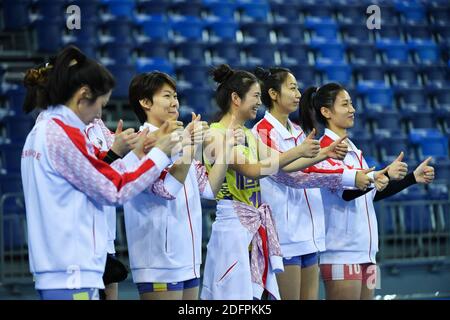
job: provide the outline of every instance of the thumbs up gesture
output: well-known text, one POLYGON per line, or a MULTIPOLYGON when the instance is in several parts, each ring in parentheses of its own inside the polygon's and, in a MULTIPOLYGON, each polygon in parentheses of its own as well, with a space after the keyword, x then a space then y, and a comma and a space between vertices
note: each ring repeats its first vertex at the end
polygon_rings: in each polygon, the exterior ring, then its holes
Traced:
POLYGON ((367 174, 375 170, 375 166, 371 168, 357 171, 356 175, 356 179, 355 184, 357 188, 363 191, 365 191, 370 185, 373 181, 367 174))
POLYGON ((311 132, 303 142, 298 146, 297 147, 300 154, 299 157, 312 158, 316 157, 320 151, 320 145, 319 141, 314 139, 314 138, 316 134, 316 130, 314 128, 311 132))
POLYGON ((429 157, 421 163, 414 171, 413 173, 416 181, 418 183, 424 184, 428 184, 432 182, 435 178, 434 169, 432 166, 429 166, 429 163, 432 159, 432 157, 429 157))
POLYGON ((337 159, 338 160, 342 160, 344 159, 346 155, 348 150, 348 145, 343 140, 347 139, 347 135, 346 135, 331 143, 328 147, 322 148, 320 152, 326 155, 327 158, 337 159))
POLYGON ((389 166, 379 171, 376 171, 374 174, 374 183, 377 190, 377 191, 381 191, 385 189, 389 183, 389 179, 386 175, 389 169, 389 166))
POLYGON ((403 150, 396 159, 386 168, 389 168, 387 172, 391 180, 400 180, 404 178, 406 176, 408 168, 407 164, 404 162, 402 162, 404 155, 403 150))

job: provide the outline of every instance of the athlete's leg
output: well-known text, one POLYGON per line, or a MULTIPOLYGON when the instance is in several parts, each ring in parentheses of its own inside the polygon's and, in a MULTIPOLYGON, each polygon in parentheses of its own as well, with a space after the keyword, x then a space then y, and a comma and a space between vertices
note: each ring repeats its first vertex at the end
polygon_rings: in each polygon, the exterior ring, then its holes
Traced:
POLYGON ((106 300, 118 300, 118 283, 112 283, 105 286, 105 290, 106 300))
POLYGON ((284 272, 278 273, 276 275, 281 298, 283 300, 300 300, 301 274, 301 257, 297 256, 298 257, 286 258, 283 259, 284 267, 284 272))

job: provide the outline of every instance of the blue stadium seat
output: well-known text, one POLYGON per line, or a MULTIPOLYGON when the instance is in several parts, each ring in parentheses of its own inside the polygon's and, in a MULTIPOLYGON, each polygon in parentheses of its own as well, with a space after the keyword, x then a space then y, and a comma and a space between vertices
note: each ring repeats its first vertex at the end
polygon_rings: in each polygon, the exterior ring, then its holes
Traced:
POLYGON ((367 34, 367 29, 365 25, 367 17, 366 13, 367 5, 355 1, 354 3, 350 3, 342 5, 336 5, 335 8, 338 20, 342 24, 348 25, 351 24, 362 26, 363 24, 367 34))
POLYGON ((374 128, 391 130, 391 132, 393 132, 400 129, 400 114, 394 109, 390 109, 386 110, 383 110, 382 114, 378 115, 377 113, 375 116, 369 114, 366 116, 372 119, 374 126, 374 128))
POLYGON ((406 34, 407 40, 419 39, 426 40, 432 40, 433 36, 432 32, 430 28, 427 24, 423 24, 421 25, 408 25, 404 27, 404 30, 406 34))
POLYGON ((19 144, 15 143, 13 144, 4 144, 0 145, 0 155, 1 171, 9 174, 20 173, 22 148, 23 148, 23 143, 19 144))
POLYGON ((434 25, 437 25, 446 26, 450 20, 450 8, 446 2, 444 5, 440 6, 428 7, 428 11, 430 16, 430 19, 434 25))
POLYGON ((58 20, 62 18, 60 17, 65 17, 66 11, 66 1, 64 0, 40 0, 36 2, 36 6, 38 9, 39 14, 44 20, 49 21, 56 19, 58 20))
POLYGON ((122 42, 122 41, 118 39, 112 41, 105 44, 104 47, 107 53, 108 57, 112 59, 115 63, 124 64, 131 63, 132 61, 133 52, 135 47, 130 43, 122 42))
POLYGON ((406 65, 391 65, 388 69, 391 77, 392 83, 395 88, 401 88, 416 87, 421 85, 420 80, 418 73, 419 68, 418 68, 413 65, 409 65, 405 64, 406 65))
POLYGON ((73 0, 69 3, 71 4, 79 6, 82 13, 83 26, 82 30, 85 26, 85 21, 88 20, 97 20, 98 16, 99 7, 100 7, 102 0, 73 0))
POLYGON ((114 98, 128 98, 128 88, 131 81, 136 72, 135 66, 131 64, 117 64, 115 63, 110 65, 104 64, 110 71, 116 79, 116 85, 112 92, 111 96, 114 98))
POLYGON ((439 48, 432 40, 428 40, 414 39, 416 40, 411 40, 408 44, 411 50, 415 52, 417 63, 430 64, 438 63, 440 59, 440 53, 439 48))
POLYGON ((272 66, 276 64, 275 61, 275 53, 277 48, 275 44, 259 42, 258 43, 250 44, 244 47, 247 54, 247 64, 254 65, 272 66))
POLYGON ((211 46, 213 61, 215 61, 215 64, 227 63, 233 66, 240 64, 240 45, 234 42, 227 41, 225 42, 219 42, 211 46), (218 58, 220 61, 215 60, 218 58))
POLYGON ((2 122, 4 123, 6 130, 6 137, 10 139, 12 143, 23 144, 27 136, 33 127, 34 125, 34 121, 32 117, 27 115, 21 115, 17 116, 8 116, 3 118, 2 122))
POLYGON ((334 20, 330 18, 308 17, 306 17, 304 23, 305 28, 309 29, 314 31, 313 39, 314 36, 322 37, 328 39, 336 39, 337 37, 338 26, 334 20))
POLYGON ((8 108, 10 112, 10 114, 15 115, 19 115, 23 114, 23 113, 22 109, 25 97, 26 91, 23 85, 13 85, 6 93, 8 108))
POLYGON ((401 20, 405 22, 416 23, 420 23, 425 22, 426 18, 426 11, 422 3, 414 1, 395 1, 395 7, 401 14, 401 20))
MULTIPOLYGON (((424 233, 433 231, 436 227, 434 219, 432 217, 432 212, 430 207, 426 204, 415 203, 413 204, 407 203, 400 208, 401 228, 406 234, 415 233, 424 233)), ((427 199, 427 193, 423 186, 418 185, 414 185, 402 191, 401 195, 401 199, 405 201, 418 201, 427 199)))
POLYGON ((300 11, 300 5, 298 1, 294 0, 272 0, 270 4, 271 11, 274 17, 274 21, 289 22, 287 21, 297 22, 299 21, 300 11))
POLYGON ((426 66, 422 67, 421 72, 424 77, 424 82, 427 86, 431 86, 435 88, 438 88, 446 86, 450 86, 450 68, 443 66, 435 65, 430 66, 426 66))
POLYGON ((357 65, 353 67, 356 72, 359 81, 374 81, 385 82, 385 74, 384 70, 381 66, 373 65, 357 65))
POLYGON ((210 78, 209 71, 210 71, 210 67, 203 65, 185 65, 178 68, 177 69, 177 75, 179 71, 183 79, 191 83, 192 85, 197 86, 204 86, 206 81, 210 78))
POLYGON ((152 40, 148 41, 145 41, 140 44, 140 48, 144 54, 145 57, 154 58, 162 58, 169 59, 169 58, 171 47, 170 43, 166 41, 156 40, 152 40))
POLYGON ((427 95, 425 91, 424 91, 422 87, 405 87, 396 90, 396 94, 398 98, 399 102, 399 106, 403 113, 407 116, 412 113, 412 114, 421 110, 431 111, 431 108, 428 102, 427 95))
POLYGON ((220 17, 224 20, 232 20, 234 19, 234 15, 236 8, 236 3, 232 1, 228 0, 202 0, 203 2, 203 6, 208 9, 210 13, 215 16, 220 17))
POLYGON ((354 64, 361 65, 378 64, 380 63, 377 54, 376 49, 373 44, 365 43, 358 43, 356 44, 352 44, 348 45, 348 52, 351 63, 354 64))
POLYGON ((37 48, 39 52, 46 53, 52 53, 56 52, 61 49, 62 43, 62 31, 65 25, 65 21, 61 19, 46 20, 44 19, 39 19, 34 22, 35 30, 37 37, 37 48))
POLYGON ((316 57, 326 58, 338 62, 344 61, 345 53, 345 45, 338 41, 334 40, 326 39, 322 39, 316 38, 310 42, 310 47, 316 50, 317 54, 316 57))
POLYGON ((175 54, 176 58, 175 61, 180 57, 188 60, 188 63, 202 64, 205 63, 205 53, 206 47, 205 43, 194 41, 184 42, 178 44, 174 46, 175 50, 175 54))
POLYGON ((411 129, 409 136, 409 139, 411 143, 419 147, 419 158, 424 158, 430 156, 437 158, 448 158, 448 138, 444 136, 441 132, 436 129, 411 129))
POLYGON ((281 56, 283 64, 307 64, 308 62, 308 46, 298 43, 287 43, 281 46, 281 56))
POLYGON ((278 23, 274 23, 274 28, 277 35, 277 43, 298 43, 304 41, 304 32, 302 24, 299 22, 280 22, 278 23))
POLYGON ((374 39, 373 31, 367 29, 366 24, 348 24, 344 25, 341 25, 340 28, 344 41, 347 43, 356 45, 360 43, 369 43, 369 44, 373 43, 373 37, 374 39))
POLYGON ((305 64, 296 64, 288 67, 290 68, 290 69, 296 78, 300 89, 300 91, 302 91, 308 87, 312 85, 316 86, 320 84, 320 80, 319 82, 314 66, 309 65, 305 64))
POLYGON ((392 89, 383 84, 384 83, 376 82, 365 81, 363 82, 359 82, 357 86, 357 92, 365 97, 365 104, 366 110, 370 111, 381 112, 386 109, 393 109, 393 94, 392 89))
POLYGON ((402 40, 402 31, 400 27, 398 25, 394 24, 385 24, 387 23, 383 24, 381 29, 375 29, 376 31, 376 35, 377 39, 385 39, 398 40, 402 40))
POLYGON ((331 17, 333 14, 334 9, 331 3, 327 0, 317 0, 313 1, 305 1, 301 2, 300 10, 303 12, 306 17, 323 17, 328 18, 326 17, 331 17))
POLYGON ((201 0, 178 0, 171 3, 170 8, 173 12, 175 14, 186 16, 196 16, 200 18, 203 5, 201 0))
POLYGON ((144 73, 154 71, 159 71, 164 72, 174 77, 175 73, 173 66, 167 59, 156 57, 154 58, 138 58, 136 61, 136 72, 139 73, 144 73))
POLYGON ((437 42, 441 44, 445 44, 449 45, 450 43, 450 31, 447 25, 440 25, 439 26, 435 26, 433 29, 435 34, 436 34, 437 42))
POLYGON ((106 29, 108 30, 108 34, 114 38, 122 43, 129 43, 133 42, 131 36, 133 32, 133 24, 129 18, 120 16, 121 17, 116 17, 107 21, 105 24, 106 29))
POLYGON ((434 164, 432 164, 435 170, 435 179, 441 181, 448 183, 449 180, 450 182, 450 160, 448 159, 437 159, 434 164))
POLYGON ((184 89, 179 91, 181 101, 186 101, 187 105, 193 109, 198 114, 202 114, 202 118, 205 116, 210 116, 213 110, 214 109, 210 107, 213 105, 212 101, 214 92, 209 87, 197 86, 196 87, 184 89))
POLYGON ((182 16, 184 17, 175 18, 173 17, 171 21, 172 29, 175 34, 175 40, 187 40, 191 41, 193 40, 202 41, 203 35, 203 31, 205 24, 200 18, 193 16, 182 16))
POLYGON ((270 9, 269 5, 267 0, 236 0, 237 8, 241 13, 241 21, 267 21, 270 9))
POLYGON ((238 29, 238 24, 232 20, 224 19, 217 19, 211 20, 206 24, 210 34, 210 40, 217 41, 236 41, 236 33, 238 29))
POLYGON ((409 149, 407 136, 398 129, 374 129, 374 139, 375 143, 379 149, 381 154, 381 159, 385 160, 390 159, 399 155, 402 151, 410 158, 412 154, 408 151, 409 149))
MULTIPOLYGON (((375 212, 377 217, 378 227, 380 235, 389 235, 393 234, 397 231, 396 220, 396 215, 397 213, 394 207, 387 206, 384 211, 380 210, 375 207, 375 212)), ((395 201, 395 199, 392 199, 388 198, 384 201, 395 201)), ((370 164, 369 167, 371 167, 370 164)))
POLYGON ((261 21, 256 21, 252 22, 241 23, 241 28, 245 42, 253 43, 254 42, 270 42, 270 33, 272 25, 270 23, 261 21))
POLYGON ((106 4, 108 8, 110 13, 114 16, 119 17, 125 17, 131 19, 135 18, 134 17, 135 4, 136 4, 134 0, 102 0, 104 4, 106 4))
MULTIPOLYGON (((379 3, 376 5, 379 5, 381 14, 381 24, 383 27, 388 24, 397 24, 399 20, 399 18, 398 11, 392 5, 392 1, 384 1, 383 3, 379 3)), ((367 1, 367 5, 376 3, 376 1, 367 1)))
POLYGON ((327 61, 323 59, 316 63, 316 69, 321 71, 324 76, 322 80, 323 83, 330 82, 337 82, 343 85, 348 85, 351 81, 352 74, 352 70, 351 66, 344 62, 339 62, 331 60, 327 61))
POLYGON ((383 56, 385 57, 385 61, 389 63, 395 64, 402 63, 407 63, 409 59, 409 48, 406 44, 401 41, 392 39, 381 39, 376 41, 376 47, 383 52, 383 56))
POLYGON ((446 87, 442 88, 436 89, 432 91, 434 103, 434 109, 444 114, 448 114, 450 111, 450 92, 449 87, 446 87))
POLYGON ((3 0, 3 12, 4 26, 6 30, 16 30, 24 28, 28 26, 29 22, 29 7, 32 0, 3 0))
POLYGON ((157 40, 168 41, 169 37, 170 24, 163 15, 148 15, 140 18, 137 22, 141 27, 144 34, 149 37, 153 40, 157 40))
POLYGON ((170 2, 166 0, 140 0, 138 3, 138 7, 140 7, 143 12, 148 15, 165 15, 168 10, 168 9, 170 2))

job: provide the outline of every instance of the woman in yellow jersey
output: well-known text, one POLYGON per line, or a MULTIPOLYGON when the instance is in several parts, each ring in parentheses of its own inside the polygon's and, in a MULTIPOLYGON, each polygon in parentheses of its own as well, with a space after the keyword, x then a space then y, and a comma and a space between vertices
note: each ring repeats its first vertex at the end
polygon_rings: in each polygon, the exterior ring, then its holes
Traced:
POLYGON ((287 172, 297 171, 321 161, 329 157, 341 159, 345 156, 348 147, 339 140, 325 149, 320 149, 318 142, 311 133, 303 143, 282 154, 257 141, 250 130, 244 127, 245 121, 254 119, 261 102, 261 90, 258 80, 253 74, 246 71, 232 69, 227 65, 222 65, 214 70, 214 80, 219 83, 216 93, 216 101, 221 110, 220 121, 210 125, 214 139, 205 148, 205 161, 210 164, 216 161, 214 151, 221 147, 221 140, 216 137, 228 137, 227 129, 243 129, 245 136, 245 143, 235 147, 228 161, 228 168, 223 185, 216 197, 218 201, 216 219, 213 225, 211 237, 208 244, 201 299, 261 299, 265 291, 269 298, 280 299, 275 273, 283 270, 282 257, 277 235, 273 224, 270 207, 266 204, 261 203, 259 178, 277 173, 281 169, 287 172))

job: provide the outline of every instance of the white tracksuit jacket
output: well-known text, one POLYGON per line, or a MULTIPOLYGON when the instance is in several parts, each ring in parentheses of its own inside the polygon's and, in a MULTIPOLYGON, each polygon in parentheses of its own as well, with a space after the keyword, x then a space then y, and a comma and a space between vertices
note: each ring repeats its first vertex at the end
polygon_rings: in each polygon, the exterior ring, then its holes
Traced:
MULTIPOLYGON (((364 195, 351 201, 344 201, 341 197, 342 191, 335 191, 327 189, 321 189, 323 204, 325 211, 326 239, 326 251, 321 254, 320 264, 350 264, 375 263, 375 256, 378 249, 378 236, 377 221, 373 204, 373 198, 376 192, 376 188, 364 195)), ((344 164, 355 169, 367 169, 368 165, 364 159, 361 151, 349 140, 349 151, 343 161, 344 164)), ((321 139, 321 145, 323 148, 339 138, 337 134, 326 128, 324 135, 321 139)))
MULTIPOLYGON (((85 133, 89 140, 95 146, 100 150, 106 152, 111 148, 114 141, 114 135, 109 130, 106 126, 101 119, 95 119, 94 122, 88 125, 85 130, 85 133)), ((103 209, 107 218, 108 232, 107 253, 111 254, 115 254, 115 247, 114 243, 116 236, 116 206, 104 206, 103 209)))
MULTIPOLYGON (((261 193, 263 203, 268 203, 272 209, 273 217, 275 221, 283 256, 290 257, 325 251, 325 236, 324 211, 321 194, 319 188, 326 188, 341 189, 345 187, 354 187, 356 171, 337 164, 333 165, 326 160, 304 170, 304 178, 300 183, 301 189, 295 189, 274 180, 272 176, 261 179, 261 193)), ((253 127, 253 131, 263 143, 280 152, 285 152, 302 143, 306 137, 302 130, 299 126, 288 120, 291 132, 267 111, 264 117, 253 127)))
MULTIPOLYGON (((193 162, 183 185, 165 170, 160 179, 153 187, 151 191, 147 190, 141 193, 136 197, 124 204, 126 230, 132 276, 135 283, 154 282, 161 282, 166 283, 184 281, 200 277, 202 230, 202 219, 201 198, 214 199, 213 193, 209 184, 205 168, 197 162, 193 162)), ((150 132, 156 131, 158 128, 146 122, 140 130, 148 127, 150 132)))
POLYGON ((100 160, 105 155, 89 142, 84 133, 86 125, 67 106, 59 105, 44 111, 27 137, 22 153, 21 170, 26 206, 30 268, 34 276, 36 289, 104 288, 102 277, 105 268, 107 239, 107 220, 102 206, 120 204, 128 200, 153 184, 171 160, 160 150, 155 148, 130 171, 124 174, 126 160, 117 160, 110 166, 100 160))

